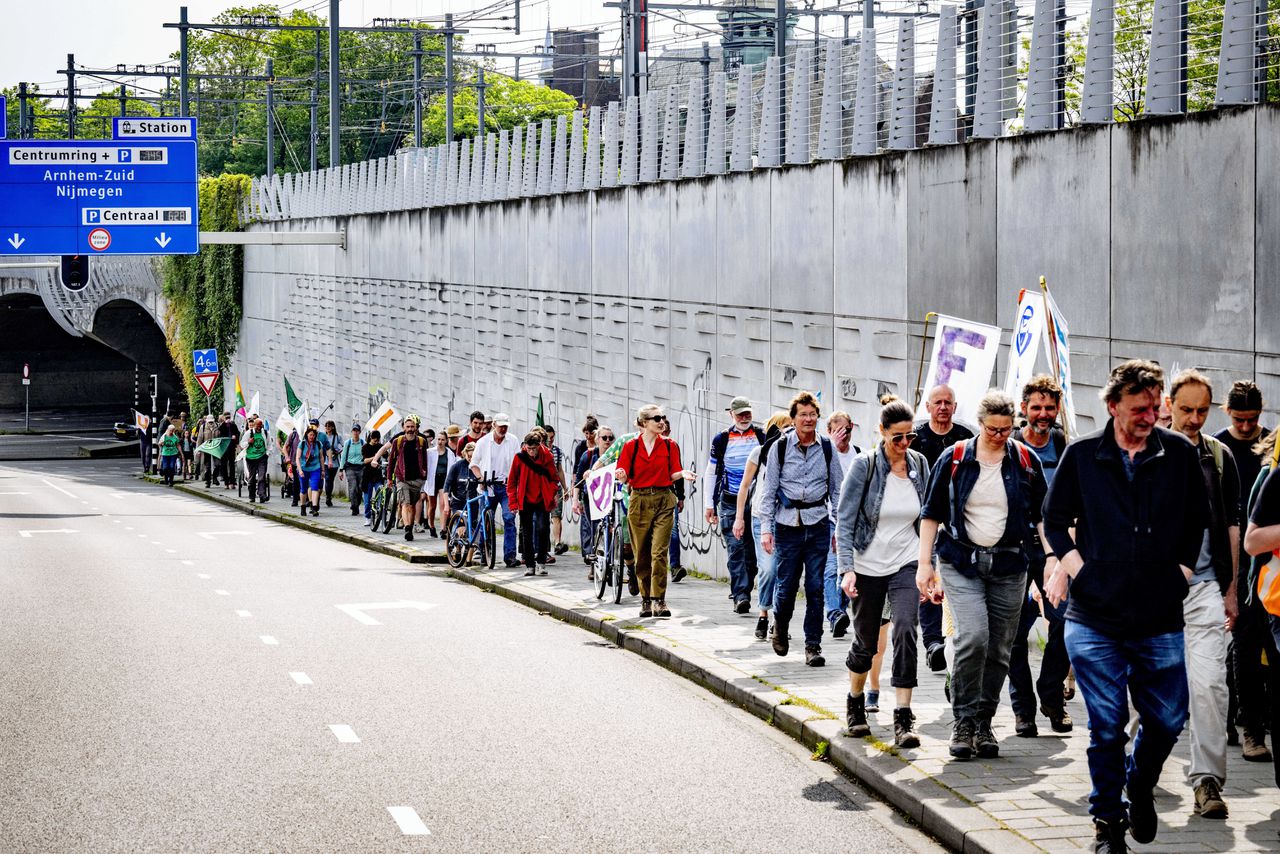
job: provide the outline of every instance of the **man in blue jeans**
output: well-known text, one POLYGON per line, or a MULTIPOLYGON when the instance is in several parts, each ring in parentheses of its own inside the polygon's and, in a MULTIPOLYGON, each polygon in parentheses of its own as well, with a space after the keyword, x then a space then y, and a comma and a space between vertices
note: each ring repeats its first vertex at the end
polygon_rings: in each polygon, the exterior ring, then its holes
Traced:
POLYGON ((1183 603, 1209 520, 1209 500, 1196 450, 1183 436, 1156 426, 1165 375, 1158 364, 1132 359, 1114 368, 1101 394, 1111 418, 1103 429, 1067 446, 1045 500, 1045 533, 1058 562, 1045 588, 1051 604, 1060 605, 1071 587, 1064 636, 1090 723, 1089 769, 1093 786, 1089 807, 1095 823, 1095 853, 1126 852, 1125 829, 1140 843, 1152 842, 1158 830, 1153 791, 1165 762, 1188 718, 1188 686, 1184 652, 1183 603), (1132 753, 1126 753, 1129 695, 1140 717, 1132 753))
MULTIPOLYGON (((728 411, 733 419, 733 424, 712 439, 708 463, 703 473, 704 517, 709 525, 719 525, 726 548, 730 581, 730 593, 735 613, 746 614, 750 609, 751 575, 748 570, 748 553, 755 545, 748 536, 737 537, 733 534, 738 496, 748 456, 765 441, 763 431, 754 425, 750 399, 739 396, 731 401, 728 411)), ((672 550, 678 556, 677 547, 672 550)), ((678 565, 678 558, 672 565, 678 565)))
POLYGON ((789 626, 802 573, 806 595, 804 625, 806 665, 817 667, 826 664, 821 652, 824 611, 823 582, 828 553, 834 548, 833 527, 843 475, 831 441, 816 434, 820 408, 814 395, 803 391, 791 400, 790 411, 795 430, 782 434, 770 448, 760 500, 761 546, 767 554, 776 554, 776 600, 772 645, 776 655, 785 656, 789 650, 789 626))
POLYGON ((516 558, 517 531, 516 515, 510 508, 507 493, 506 481, 519 448, 518 442, 508 436, 510 422, 508 414, 499 413, 494 416, 492 432, 484 435, 477 443, 470 469, 478 480, 491 480, 494 484, 492 490, 494 501, 500 508, 503 522, 503 551, 504 563, 509 569, 521 565, 516 558))

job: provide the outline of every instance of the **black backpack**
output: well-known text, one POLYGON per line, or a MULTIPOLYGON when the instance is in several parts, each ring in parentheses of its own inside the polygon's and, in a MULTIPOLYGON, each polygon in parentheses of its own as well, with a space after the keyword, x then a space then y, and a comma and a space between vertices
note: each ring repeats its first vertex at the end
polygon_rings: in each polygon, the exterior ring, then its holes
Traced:
MULTIPOLYGON (((725 430, 715 436, 712 441, 711 447, 712 453, 716 461, 715 477, 712 497, 713 505, 718 503, 724 487, 724 459, 728 443, 729 431, 725 430)), ((764 431, 752 424, 751 428, 761 446, 766 445, 766 436, 764 431)))

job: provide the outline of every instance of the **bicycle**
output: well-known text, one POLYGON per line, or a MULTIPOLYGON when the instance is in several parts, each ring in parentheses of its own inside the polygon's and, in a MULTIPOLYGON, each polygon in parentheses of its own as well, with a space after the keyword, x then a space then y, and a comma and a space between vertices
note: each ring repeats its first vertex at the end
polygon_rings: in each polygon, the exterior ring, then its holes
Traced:
POLYGON ((373 492, 371 498, 371 531, 376 532, 385 525, 385 532, 389 533, 395 524, 398 505, 395 494, 393 476, 387 476, 373 492))
POLYGON ((626 519, 627 512, 626 497, 622 486, 615 482, 613 505, 609 513, 600 523, 595 539, 596 548, 595 575, 596 594, 598 600, 604 600, 606 587, 612 585, 614 604, 621 604, 627 568, 623 553, 623 526, 627 524, 626 519))
POLYGON ((446 545, 447 560, 452 567, 460 568, 466 564, 474 553, 479 553, 481 565, 493 570, 496 560, 495 513, 488 490, 492 483, 486 480, 476 497, 468 500, 464 509, 452 512, 448 521, 446 545))

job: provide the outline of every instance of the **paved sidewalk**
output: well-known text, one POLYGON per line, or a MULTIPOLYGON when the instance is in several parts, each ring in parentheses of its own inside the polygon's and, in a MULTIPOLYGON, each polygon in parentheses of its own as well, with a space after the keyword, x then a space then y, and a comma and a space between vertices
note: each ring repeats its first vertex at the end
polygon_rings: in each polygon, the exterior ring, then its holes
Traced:
MULTIPOLYGON (((671 586, 667 596, 672 618, 640 620, 637 600, 627 595, 620 606, 596 600, 579 553, 572 551, 560 557, 547 577, 525 578, 522 570, 452 571, 455 576, 598 633, 698 682, 813 746, 829 742, 829 758, 957 851, 1092 851, 1092 826, 1087 814, 1089 783, 1085 754, 1088 738, 1083 705, 1078 697, 1067 706, 1077 724, 1073 733, 1058 737, 1041 718, 1039 739, 1014 738, 1012 713, 1005 702, 994 722, 1002 757, 992 760, 952 761, 946 753, 952 715, 943 695, 943 678, 922 668, 913 703, 922 737, 922 748, 897 754, 891 746, 893 694, 885 667, 880 714, 874 717, 874 738, 858 741, 841 735, 847 677, 843 662, 849 641, 825 638, 826 668, 805 668, 799 635, 802 604, 792 622, 792 654, 780 659, 766 642, 753 639, 756 614, 732 614, 726 584, 689 578, 671 586)), ((1280 850, 1280 799, 1270 763, 1246 763, 1232 747, 1224 795, 1232 815, 1225 823, 1192 816, 1192 793, 1185 780, 1188 746, 1185 733, 1165 770, 1155 801, 1162 820, 1156 845, 1132 846, 1136 851, 1223 852, 1280 850)), ((341 504, 304 520, 285 501, 275 498, 257 512, 421 563, 443 561, 441 541, 420 535, 411 545, 399 535, 373 535, 341 504)), ((198 486, 186 487, 193 494, 211 494, 224 502, 248 511, 252 505, 230 492, 198 486)))

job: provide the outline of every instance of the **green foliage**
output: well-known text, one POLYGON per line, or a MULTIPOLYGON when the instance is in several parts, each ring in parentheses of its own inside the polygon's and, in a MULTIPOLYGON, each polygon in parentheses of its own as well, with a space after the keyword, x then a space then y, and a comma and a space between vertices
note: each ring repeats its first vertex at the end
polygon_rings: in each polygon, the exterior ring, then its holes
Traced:
MULTIPOLYGON (((174 365, 183 377, 188 396, 187 411, 202 411, 204 394, 192 372, 191 350, 216 347, 223 365, 229 363, 236 350, 242 307, 243 275, 243 247, 218 245, 205 247, 195 256, 168 256, 162 262, 163 292, 168 304, 165 320, 166 337, 174 365)), ((199 213, 201 230, 241 231, 240 210, 252 180, 246 175, 229 174, 199 180, 199 213)), ((221 380, 213 389, 213 399, 222 399, 221 380)))
POLYGON ((824 761, 828 758, 830 746, 829 742, 825 740, 821 740, 817 742, 811 756, 811 760, 816 761, 824 761))
MULTIPOLYGON (((88 107, 80 110, 77 119, 77 139, 96 140, 112 139, 113 117, 122 116, 118 94, 103 93, 94 98, 88 107)), ((136 116, 156 116, 160 113, 154 106, 127 96, 125 115, 136 116)))
MULTIPOLYGON (((66 139, 66 124, 60 110, 55 111, 48 97, 39 94, 40 88, 38 84, 30 84, 28 88, 28 108, 35 139, 66 139)), ((6 109, 9 139, 19 138, 19 127, 20 105, 17 86, 0 88, 0 94, 7 96, 6 109)))
MULTIPOLYGON (((494 132, 573 113, 578 106, 573 96, 547 86, 494 74, 487 74, 485 97, 485 132, 494 132)), ((472 86, 456 89, 454 100, 454 130, 455 140, 477 136, 478 126, 476 89, 472 86)), ((432 101, 424 117, 424 145, 430 146, 445 142, 445 103, 443 97, 437 97, 432 101)), ((473 78, 462 82, 475 83, 473 78)))

